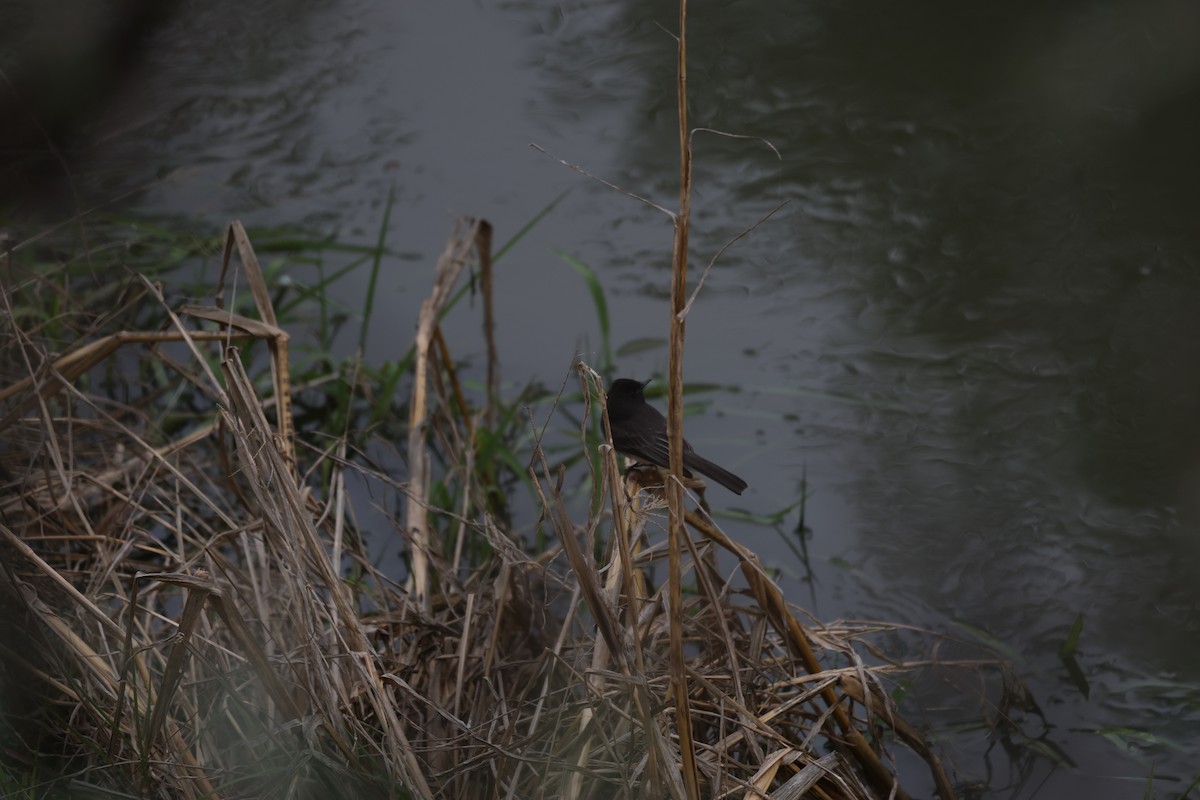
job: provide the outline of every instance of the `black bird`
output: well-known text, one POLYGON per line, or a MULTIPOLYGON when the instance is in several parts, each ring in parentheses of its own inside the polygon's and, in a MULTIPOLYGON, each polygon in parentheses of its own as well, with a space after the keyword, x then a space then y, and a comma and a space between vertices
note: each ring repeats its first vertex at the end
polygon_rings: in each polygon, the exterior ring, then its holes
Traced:
MULTIPOLYGON (((615 450, 638 461, 667 469, 669 464, 669 447, 666 418, 655 408, 645 402, 644 387, 651 381, 641 382, 629 379, 616 379, 610 387, 607 396, 607 409, 615 450)), ((696 454, 686 439, 683 444, 684 474, 692 478, 690 470, 694 470, 739 495, 747 488, 747 483, 737 476, 696 454)))

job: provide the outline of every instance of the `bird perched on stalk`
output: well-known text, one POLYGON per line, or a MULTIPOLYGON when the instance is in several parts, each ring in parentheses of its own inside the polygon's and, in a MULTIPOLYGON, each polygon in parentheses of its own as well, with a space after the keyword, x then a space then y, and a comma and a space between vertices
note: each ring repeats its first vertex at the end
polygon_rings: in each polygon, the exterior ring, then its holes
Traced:
MULTIPOLYGON (((669 469, 669 444, 666 419, 658 410, 645 401, 644 388, 650 381, 640 382, 629 379, 616 379, 607 392, 607 409, 614 446, 618 452, 639 462, 669 469)), ((692 478, 692 469, 739 495, 747 488, 747 483, 739 477, 697 454, 689 443, 683 440, 684 475, 692 478)))

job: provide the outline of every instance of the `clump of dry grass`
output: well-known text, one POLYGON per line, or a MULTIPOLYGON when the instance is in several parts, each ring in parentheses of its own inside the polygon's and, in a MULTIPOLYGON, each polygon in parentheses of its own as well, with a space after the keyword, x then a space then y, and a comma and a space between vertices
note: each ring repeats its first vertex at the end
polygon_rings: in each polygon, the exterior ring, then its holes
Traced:
MULTIPOLYGON (((376 568, 357 531, 346 475, 371 468, 351 458, 341 430, 320 441, 299 439, 290 418, 287 334, 279 325, 249 240, 236 222, 229 230, 224 269, 240 263, 257 308, 257 320, 225 310, 220 280, 214 305, 171 310, 149 281, 138 282, 136 303, 156 305, 165 324, 156 331, 94 331, 61 354, 49 352, 38 324, 19 322, 12 308, 47 288, 44 279, 23 274, 3 294, 9 318, 0 342, 6 385, 0 391, 0 534, 3 716, 0 771, 27 793, 117 791, 144 797, 676 798, 686 796, 681 763, 694 762, 707 797, 904 797, 882 743, 901 741, 926 761, 940 797, 954 793, 938 760, 881 689, 890 665, 872 666, 858 652, 864 629, 821 626, 787 605, 752 553, 728 539, 703 511, 691 512, 680 572, 696 589, 673 604, 665 586, 653 583, 670 554, 655 529, 661 517, 632 503, 611 452, 595 482, 609 503, 586 521, 574 521, 562 496, 563 477, 537 448, 530 468, 558 546, 545 554, 528 555, 491 514, 474 441, 485 414, 468 414, 448 352, 438 346, 438 318, 481 233, 478 224, 453 237, 439 263, 434 290, 419 319, 405 480, 384 478, 403 499, 404 517, 395 524, 412 557, 406 586, 376 568), (677 714, 668 649, 673 627, 685 642, 687 715, 677 714), (95 376, 120 362, 153 366, 137 388, 107 392, 95 376), (162 425, 163 398, 182 391, 198 400, 187 424, 162 425), (436 479, 457 486, 458 506, 443 509, 430 497, 435 450, 447 467, 436 479), (738 580, 719 574, 715 555, 723 549, 740 567, 738 580), (269 363, 270 380, 251 381, 245 363, 269 363), (689 760, 682 755, 679 720, 689 717, 689 760), (484 543, 487 559, 467 559, 465 543, 484 543)), ((604 396, 597 378, 585 368, 580 377, 592 396, 604 396)))

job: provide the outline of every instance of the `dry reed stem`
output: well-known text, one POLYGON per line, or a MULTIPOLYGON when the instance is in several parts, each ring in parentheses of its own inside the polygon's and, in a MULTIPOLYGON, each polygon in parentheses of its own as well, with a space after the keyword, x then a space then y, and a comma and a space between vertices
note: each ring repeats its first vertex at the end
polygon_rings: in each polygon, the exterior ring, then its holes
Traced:
POLYGON ((409 421, 408 460, 410 475, 410 488, 406 517, 406 527, 412 549, 412 570, 411 587, 416 600, 423 609, 428 610, 430 583, 429 564, 433 551, 433 542, 425 516, 429 503, 430 461, 426 438, 429 415, 428 398, 429 364, 438 318, 449 299, 477 236, 479 223, 475 222, 466 235, 454 234, 438 261, 434 285, 430 297, 423 302, 419 316, 416 337, 414 375, 409 421))
POLYGON ((683 361, 686 323, 683 312, 687 299, 687 277, 691 198, 691 152, 688 146, 687 85, 687 1, 679 0, 679 28, 677 38, 677 97, 680 169, 679 210, 674 222, 669 339, 668 431, 670 472, 674 479, 668 481, 665 490, 669 511, 669 580, 671 623, 671 675, 682 758, 682 776, 689 800, 699 800, 699 776, 692 736, 688 680, 684 663, 682 628, 681 542, 687 535, 684 525, 683 491, 680 482, 684 474, 683 457, 683 361))

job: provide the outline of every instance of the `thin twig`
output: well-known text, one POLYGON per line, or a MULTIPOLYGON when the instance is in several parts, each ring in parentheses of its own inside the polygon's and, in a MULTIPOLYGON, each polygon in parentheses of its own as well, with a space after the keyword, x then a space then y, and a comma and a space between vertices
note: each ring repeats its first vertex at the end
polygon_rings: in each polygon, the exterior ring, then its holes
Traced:
POLYGON ((589 173, 581 167, 556 157, 535 143, 530 143, 531 147, 536 150, 581 174, 644 204, 666 215, 674 221, 677 217, 674 213, 662 206, 612 183, 589 173))
POLYGON ((684 308, 680 313, 682 318, 686 318, 689 312, 714 265, 728 248, 741 239, 748 235, 788 204, 791 200, 785 200, 756 222, 728 241, 720 248, 707 265, 700 279, 688 300, 684 308))

